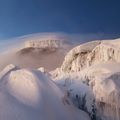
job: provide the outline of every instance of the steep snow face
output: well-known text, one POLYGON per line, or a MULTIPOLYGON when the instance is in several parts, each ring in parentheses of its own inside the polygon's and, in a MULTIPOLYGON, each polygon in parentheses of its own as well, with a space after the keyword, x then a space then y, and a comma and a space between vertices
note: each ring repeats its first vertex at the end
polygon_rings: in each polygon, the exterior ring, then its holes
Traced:
MULTIPOLYGON (((120 80, 119 82, 120 76, 120 39, 119 39, 114 40, 102 41, 91 42, 79 46, 74 48, 67 54, 63 63, 61 67, 52 72, 51 71, 52 76, 59 84, 63 83, 63 84, 67 89, 71 90, 72 87, 72 92, 77 94, 81 94, 80 88, 85 89, 82 91, 86 91, 84 86, 83 84, 84 87, 81 87, 84 82, 86 84, 91 88, 90 93, 94 93, 95 102, 95 106, 97 109, 97 117, 99 117, 103 120, 120 120, 120 104, 119 106, 120 100, 120 80), (78 83, 82 82, 82 84, 78 83), (80 92, 76 92, 76 91, 78 91, 80 92), (78 85, 79 87, 76 86, 78 85)), ((88 100, 89 102, 90 97, 89 96, 88 100)), ((89 103, 91 104, 92 103, 88 102, 89 103)))
POLYGON ((86 75, 89 80, 89 86, 90 84, 93 89, 93 93, 94 92, 97 99, 98 100, 99 100, 108 104, 113 104, 117 104, 117 102, 114 102, 115 95, 113 98, 113 95, 114 93, 117 94, 120 92, 119 86, 120 86, 119 80, 120 74, 119 72, 120 70, 119 66, 120 64, 114 63, 108 63, 106 64, 102 64, 91 66, 91 67, 86 69, 83 73, 86 75), (112 102, 109 103, 108 99, 109 100, 112 102))
POLYGON ((94 41, 86 43, 74 48, 67 54, 63 63, 61 67, 61 71, 66 72, 72 72, 72 71, 74 72, 82 70, 82 69, 90 66, 94 64, 97 64, 109 62, 120 62, 120 39, 115 39, 117 40, 100 41, 94 41))
POLYGON ((88 56, 88 61, 87 61, 89 66, 91 66, 93 64, 104 63, 108 61, 115 62, 120 62, 120 44, 119 46, 120 40, 114 40, 116 41, 112 41, 108 42, 104 41, 99 45, 92 50, 92 51, 88 56))
POLYGON ((104 63, 106 64, 101 64, 92 66, 86 69, 84 69, 83 74, 84 77, 83 78, 88 80, 89 82, 88 84, 90 85, 93 91, 96 101, 97 110, 99 115, 104 120, 120 120, 120 104, 119 106, 120 100, 120 67, 120 63, 104 63), (85 77, 86 75, 86 79, 85 77))
POLYGON ((89 53, 99 44, 100 44, 100 41, 92 41, 94 42, 89 42, 76 47, 71 50, 65 57, 65 59, 61 67, 62 71, 67 72, 74 71, 78 71, 87 66, 86 60, 89 53))
POLYGON ((75 73, 62 74, 55 78, 54 80, 57 84, 61 86, 68 91, 70 99, 71 99, 75 106, 89 113, 89 115, 92 111, 92 106, 94 98, 94 96, 92 90, 89 86, 84 83, 83 82, 81 75, 78 71, 78 73, 75 72, 75 73), (77 97, 78 95, 78 99, 77 97), (84 102, 83 100, 84 98, 84 102), (83 106, 85 107, 82 107, 83 106))
POLYGON ((23 120, 72 120, 89 120, 89 117, 83 112, 82 111, 75 108, 67 97, 68 96, 64 97, 64 94, 62 90, 51 80, 42 73, 41 72, 36 70, 20 69, 19 68, 13 69, 15 67, 11 65, 4 69, 4 73, 1 74, 0 85, 0 120, 18 120, 16 119, 23 120))
POLYGON ((106 63, 95 65, 93 65, 80 71, 81 72, 60 73, 59 76, 55 77, 55 82, 65 87, 70 93, 70 97, 72 98, 73 102, 74 103, 78 105, 76 102, 76 95, 81 96, 79 97, 84 97, 84 95, 86 95, 85 99, 84 99, 87 110, 91 115, 92 111, 92 104, 96 105, 95 106, 96 109, 97 107, 97 113, 96 115, 98 120, 101 118, 101 120, 120 120, 120 104, 119 106, 120 100, 120 80, 119 82, 120 76, 120 63, 112 62, 108 62, 106 63), (93 103, 93 99, 95 99, 95 102, 93 103))

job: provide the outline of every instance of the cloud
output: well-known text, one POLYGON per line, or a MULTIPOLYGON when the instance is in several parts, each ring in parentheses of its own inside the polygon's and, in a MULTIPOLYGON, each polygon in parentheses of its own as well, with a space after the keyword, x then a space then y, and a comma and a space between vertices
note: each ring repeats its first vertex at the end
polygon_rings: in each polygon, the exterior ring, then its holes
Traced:
MULTIPOLYGON (((12 63, 19 66, 28 66, 26 67, 34 66, 41 67, 39 62, 43 61, 42 62, 41 64, 48 67, 49 65, 53 65, 51 64, 49 64, 49 56, 44 53, 43 54, 41 53, 36 55, 37 57, 37 60, 35 57, 31 57, 32 56, 36 56, 34 55, 30 55, 30 57, 24 56, 23 58, 25 59, 22 59, 20 55, 19 59, 17 55, 16 57, 16 53, 18 53, 18 49, 19 50, 23 48, 24 48, 24 42, 30 40, 35 40, 54 39, 61 39, 59 40, 63 39, 68 41, 69 45, 68 44, 69 48, 70 49, 75 46, 88 41, 94 40, 98 40, 109 39, 117 38, 120 36, 114 35, 114 36, 102 34, 74 34, 56 33, 36 33, 38 34, 33 34, 22 36, 19 37, 6 40, 0 42, 0 71, 7 65, 12 63), (41 56, 44 56, 42 60, 41 57, 41 56), (48 60, 46 63, 45 60, 48 60), (70 44, 73 46, 69 46, 70 44)), ((57 61, 56 58, 57 55, 54 55, 55 59, 54 60, 57 61)), ((59 54, 60 59, 59 60, 62 58, 63 59, 59 54)), ((32 53, 30 54, 35 54, 33 53, 32 53)), ((66 44, 65 46, 67 47, 66 44)), ((66 52, 68 52, 67 50, 66 52)), ((53 62, 55 61, 51 61, 53 62)))
POLYGON ((36 40, 51 39, 58 39, 62 40, 63 39, 72 43, 73 44, 79 44, 90 41, 94 40, 98 40, 113 39, 120 37, 120 34, 110 34, 98 33, 94 34, 96 33, 84 34, 70 34, 59 32, 45 32, 43 33, 39 33, 26 35, 14 38, 13 38, 6 40, 1 40, 0 45, 0 51, 3 52, 16 49, 21 49, 19 48, 24 47, 24 42, 28 40, 36 40))

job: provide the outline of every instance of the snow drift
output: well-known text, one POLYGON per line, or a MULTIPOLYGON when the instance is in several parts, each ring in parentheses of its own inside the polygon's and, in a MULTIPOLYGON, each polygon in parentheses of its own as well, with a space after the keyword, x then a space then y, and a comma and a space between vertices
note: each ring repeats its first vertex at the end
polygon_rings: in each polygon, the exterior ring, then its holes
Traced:
POLYGON ((105 64, 101 64, 92 66, 86 70, 84 70, 84 72, 86 71, 85 75, 87 76, 87 79, 89 79, 89 84, 91 87, 93 91, 96 101, 96 105, 100 115, 103 120, 120 120, 120 104, 119 106, 120 98, 120 90, 119 85, 120 87, 120 80, 119 82, 120 76, 120 67, 119 69, 120 63, 103 63, 105 64))
POLYGON ((89 120, 89 118, 86 113, 83 112, 74 107, 71 102, 67 97, 64 97, 64 94, 62 90, 51 80, 42 73, 39 71, 35 70, 21 69, 13 65, 9 65, 0 74, 1 77, 0 82, 0 120, 18 120, 16 119, 23 120, 72 120, 89 120), (69 101, 69 104, 65 102, 66 100, 69 101))
POLYGON ((78 71, 85 67, 86 67, 87 64, 86 63, 88 54, 99 44, 100 44, 100 41, 92 41, 94 42, 89 42, 81 45, 74 48, 69 52, 68 53, 65 57, 65 59, 61 67, 61 70, 65 72, 76 71, 78 71))

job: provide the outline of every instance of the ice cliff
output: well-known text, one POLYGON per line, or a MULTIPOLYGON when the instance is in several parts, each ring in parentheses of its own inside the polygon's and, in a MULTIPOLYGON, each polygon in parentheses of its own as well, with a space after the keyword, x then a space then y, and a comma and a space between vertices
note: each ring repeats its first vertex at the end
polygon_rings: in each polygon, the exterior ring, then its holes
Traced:
POLYGON ((74 48, 69 52, 68 53, 65 57, 64 61, 61 67, 61 71, 68 72, 72 72, 79 71, 83 69, 92 65, 97 64, 108 62, 120 62, 120 39, 115 39, 117 40, 95 41, 89 42, 78 46, 74 48))
MULTIPOLYGON (((83 44, 80 45, 74 48, 66 55, 64 60, 62 66, 51 73, 53 75, 53 79, 54 79, 60 83, 64 83, 64 85, 67 83, 69 87, 66 88, 69 88, 70 86, 74 86, 76 80, 78 85, 78 81, 82 81, 82 82, 90 87, 92 92, 94 95, 96 110, 97 110, 96 117, 97 115, 97 120, 101 119, 104 120, 120 120, 120 104, 119 106, 120 100, 120 88, 119 90, 120 84, 120 80, 119 82, 120 76, 120 67, 119 69, 120 63, 120 39, 117 39, 113 40, 94 41, 83 44)), ((80 93, 83 91, 82 90, 77 93, 76 94, 80 93)), ((78 89, 80 89, 80 84, 78 89)), ((75 86, 74 89, 76 88, 75 86)), ((87 94, 89 93, 88 91, 87 94)))

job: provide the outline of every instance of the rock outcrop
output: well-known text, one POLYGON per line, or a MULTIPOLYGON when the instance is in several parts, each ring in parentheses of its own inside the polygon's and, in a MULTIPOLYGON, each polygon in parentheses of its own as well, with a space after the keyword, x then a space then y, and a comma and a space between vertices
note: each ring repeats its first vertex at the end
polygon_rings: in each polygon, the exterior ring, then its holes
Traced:
POLYGON ((25 44, 25 48, 29 47, 36 48, 59 48, 63 46, 64 42, 63 40, 51 39, 47 39, 43 40, 34 40, 26 41, 25 44))
POLYGON ((65 76, 69 76, 71 77, 66 80, 67 83, 70 79, 71 84, 72 83, 78 79, 86 84, 91 88, 94 95, 95 103, 97 110, 97 115, 103 120, 120 120, 120 104, 119 106, 120 100, 120 80, 119 82, 120 76, 120 67, 119 69, 120 61, 120 38, 115 40, 114 40, 94 41, 83 44, 74 48, 66 55, 63 63, 61 67, 53 71, 53 77, 58 79, 64 75, 65 76), (77 76, 74 78, 70 76, 72 76, 77 76))

